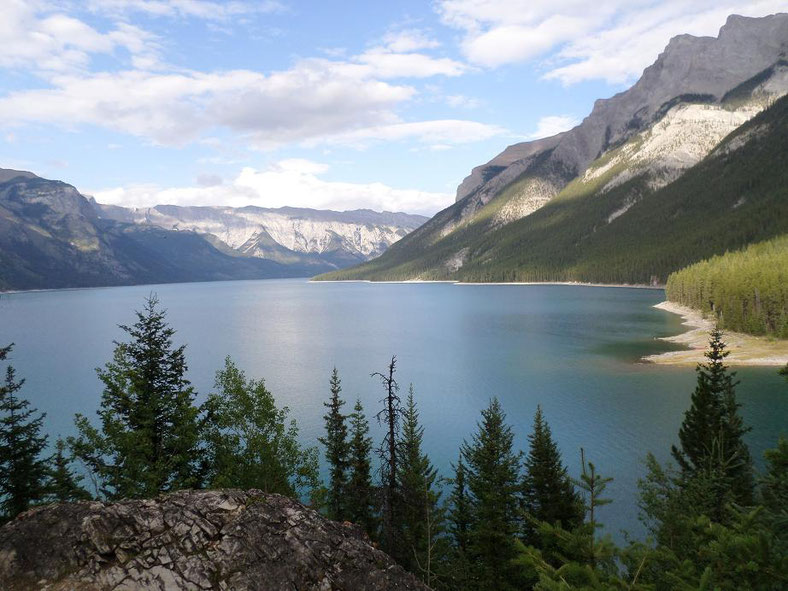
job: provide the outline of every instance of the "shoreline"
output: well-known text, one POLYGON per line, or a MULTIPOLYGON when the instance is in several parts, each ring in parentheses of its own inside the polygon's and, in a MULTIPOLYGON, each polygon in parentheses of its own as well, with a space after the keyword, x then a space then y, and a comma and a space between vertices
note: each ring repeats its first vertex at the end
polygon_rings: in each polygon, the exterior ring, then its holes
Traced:
MULTIPOLYGON (((673 351, 646 356, 641 359, 649 363, 668 365, 689 365, 693 366, 706 360, 704 354, 708 345, 710 331, 714 326, 714 322, 706 318, 697 310, 671 302, 666 301, 655 305, 653 307, 682 317, 682 325, 687 327, 686 331, 677 335, 659 338, 659 340, 679 344, 689 348, 689 350, 673 351)), ((726 359, 727 365, 750 366, 771 366, 776 367, 785 366, 788 362, 788 340, 784 340, 767 337, 760 337, 732 331, 724 331, 724 340, 731 354, 726 359)))
POLYGON ((570 286, 585 287, 618 288, 664 290, 665 285, 629 284, 616 284, 573 282, 467 282, 453 280, 419 280, 421 279, 380 281, 358 279, 352 280, 316 280, 310 279, 309 283, 313 284, 328 283, 356 283, 379 284, 451 284, 459 286, 540 286, 544 285, 553 286, 570 286))

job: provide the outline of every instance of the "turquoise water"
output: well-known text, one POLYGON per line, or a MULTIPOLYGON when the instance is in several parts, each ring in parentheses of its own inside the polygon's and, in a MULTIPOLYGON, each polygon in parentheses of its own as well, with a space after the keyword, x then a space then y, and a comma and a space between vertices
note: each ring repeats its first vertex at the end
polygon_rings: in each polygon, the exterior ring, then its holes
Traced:
MULTIPOLYGON (((500 399, 517 434, 517 444, 524 448, 536 404, 541 404, 572 474, 580 470, 579 447, 603 474, 616 478, 608 488, 614 503, 602 509, 602 517, 613 534, 623 528, 637 534, 636 481, 643 473, 642 459, 648 450, 667 460, 694 384, 694 370, 639 363, 641 355, 669 349, 654 338, 682 332, 679 317, 650 307, 663 299, 662 291, 595 287, 420 284, 312 283, 305 279, 164 285, 8 294, 0 297, 0 343, 16 342, 12 363, 27 381, 22 393, 47 415, 46 426, 51 435, 71 435, 74 412, 95 413, 101 389, 94 370, 110 359, 114 340, 125 337, 116 325, 134 322, 133 312, 153 290, 158 294, 177 333, 175 342, 188 344, 189 377, 203 397, 213 385, 213 375, 228 354, 252 377, 263 377, 280 404, 290 406, 306 443, 317 444, 332 366, 338 367, 347 399, 361 398, 370 418, 376 412, 383 391, 369 373, 384 370, 392 354, 398 355, 398 377, 403 390, 414 383, 428 450, 438 469, 448 477, 460 443, 473 432, 480 411, 494 395, 500 399)), ((788 389, 773 367, 739 369, 741 412, 753 428, 748 440, 757 459, 788 426, 788 389)), ((373 422, 373 436, 381 433, 373 422)))

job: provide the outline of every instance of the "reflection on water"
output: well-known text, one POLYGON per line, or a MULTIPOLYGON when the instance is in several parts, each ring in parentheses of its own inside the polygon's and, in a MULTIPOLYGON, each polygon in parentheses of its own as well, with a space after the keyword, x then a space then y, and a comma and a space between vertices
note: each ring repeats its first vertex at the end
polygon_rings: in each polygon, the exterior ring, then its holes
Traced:
MULTIPOLYGON (((346 399, 361 398, 369 416, 373 416, 383 392, 369 374, 383 369, 393 353, 397 355, 401 387, 413 381, 425 430, 425 443, 437 467, 447 476, 462 440, 473 432, 480 412, 491 396, 499 396, 523 448, 537 403, 541 405, 572 473, 578 472, 580 445, 602 473, 616 478, 608 490, 616 502, 600 511, 611 532, 623 528, 640 533, 635 502, 637 478, 643 474, 642 458, 649 449, 661 459, 667 459, 694 384, 694 370, 638 363, 640 356, 673 348, 654 337, 682 332, 679 317, 650 307, 663 299, 662 291, 570 286, 464 286, 445 284, 308 283, 302 279, 110 288, 12 294, 0 299, 0 343, 15 341, 14 364, 27 381, 23 393, 48 416, 45 424, 53 435, 71 434, 73 413, 94 414, 101 390, 94 369, 110 359, 113 339, 124 338, 117 324, 134 322, 133 312, 151 291, 157 292, 177 333, 175 342, 188 344, 189 376, 203 397, 212 387, 214 373, 228 354, 252 377, 263 377, 280 404, 290 406, 305 441, 315 443, 320 433, 331 368, 339 368, 346 399)), ((758 460, 764 448, 773 446, 788 417, 785 383, 772 368, 740 369, 742 413, 753 428, 748 439, 758 460)), ((373 423, 373 436, 381 433, 373 423)))

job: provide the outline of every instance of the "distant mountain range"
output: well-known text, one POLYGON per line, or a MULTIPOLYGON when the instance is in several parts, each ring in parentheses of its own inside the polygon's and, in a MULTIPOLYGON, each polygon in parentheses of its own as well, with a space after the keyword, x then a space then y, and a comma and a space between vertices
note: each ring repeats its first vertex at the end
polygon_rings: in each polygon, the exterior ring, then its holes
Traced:
POLYGON ((469 281, 580 281, 663 284, 669 273, 691 262, 788 231, 788 105, 783 97, 788 91, 788 13, 761 18, 730 17, 717 38, 683 35, 673 38, 656 61, 629 90, 595 103, 592 113, 576 128, 552 137, 510 146, 488 163, 474 169, 458 188, 457 201, 376 259, 353 268, 326 274, 322 279, 369 279, 373 280, 450 279, 469 281))
POLYGON ((428 219, 421 216, 365 210, 338 212, 291 208, 282 209, 160 206, 143 209, 133 209, 99 204, 83 196, 70 184, 41 178, 30 172, 0 169, 0 290, 100 286, 153 283, 308 276, 360 262, 380 254, 390 245, 428 219))

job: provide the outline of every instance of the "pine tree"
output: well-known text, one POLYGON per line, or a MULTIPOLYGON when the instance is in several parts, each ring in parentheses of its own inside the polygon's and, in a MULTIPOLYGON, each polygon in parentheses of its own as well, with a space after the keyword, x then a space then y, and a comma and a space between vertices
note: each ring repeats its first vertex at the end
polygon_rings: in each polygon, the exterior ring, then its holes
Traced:
POLYGON ((329 410, 324 416, 326 436, 318 439, 325 447, 326 458, 330 467, 330 483, 328 493, 328 514, 331 519, 342 520, 346 518, 345 506, 347 499, 346 489, 349 460, 348 456, 349 450, 346 417, 341 413, 342 406, 346 403, 340 398, 341 390, 341 381, 336 368, 334 367, 330 381, 331 399, 323 405, 329 410))
MULTIPOLYGON (((538 405, 534 420, 533 431, 529 436, 530 448, 525 461, 525 475, 523 485, 523 493, 525 509, 530 519, 549 523, 554 526, 558 521, 565 530, 571 530, 582 523, 584 511, 581 500, 574 487, 565 467, 562 463, 560 453, 552 437, 550 428, 544 419, 541 407, 538 405)), ((526 527, 526 539, 532 543, 536 543, 536 534, 534 526, 526 527)))
POLYGON ((522 453, 513 451, 513 431, 505 421, 505 415, 497 399, 493 398, 488 408, 482 411, 482 419, 470 442, 464 442, 460 450, 465 466, 467 484, 471 499, 472 519, 469 534, 469 552, 478 588, 486 590, 514 589, 517 582, 512 563, 517 554, 515 542, 519 529, 520 487, 521 477, 520 473, 522 453))
MULTIPOLYGON (((5 382, 0 385, 0 518, 9 520, 45 498, 47 470, 46 462, 41 456, 47 444, 47 437, 41 434, 44 415, 31 408, 28 401, 18 397, 16 393, 23 387, 24 379, 17 381, 15 370, 9 365, 6 369, 5 382)), ((6 360, 14 345, 0 348, 0 361, 6 360)))
POLYGON ((715 515, 719 516, 727 499, 740 504, 751 504, 753 491, 753 472, 751 456, 743 438, 748 431, 738 413, 739 406, 735 394, 735 372, 729 372, 724 362, 728 354, 719 329, 715 328, 711 333, 709 348, 705 355, 709 361, 697 365, 697 384, 679 432, 680 447, 673 446, 672 453, 681 468, 685 479, 700 477, 717 483, 709 488, 716 490, 709 501, 714 508, 715 515))
POLYGON ((316 448, 303 448, 299 442, 299 432, 295 420, 288 421, 289 408, 278 408, 272 393, 268 391, 263 380, 249 379, 227 356, 224 367, 216 373, 216 392, 210 394, 203 407, 205 417, 203 427, 208 485, 212 488, 253 488, 294 497, 318 486, 318 453, 316 448))
POLYGON ((452 466, 454 470, 454 477, 451 481, 452 487, 448 503, 447 530, 451 538, 452 548, 452 554, 450 562, 451 577, 454 583, 451 587, 461 589, 467 586, 470 575, 469 571, 470 567, 469 557, 470 541, 470 531, 472 523, 472 508, 466 478, 466 472, 461 453, 456 464, 452 466))
POLYGON ((580 489, 586 493, 585 511, 587 512, 589 529, 588 538, 589 561, 593 567, 598 559, 596 531, 601 526, 598 521, 597 509, 613 501, 602 496, 608 484, 612 482, 613 478, 600 476, 597 472, 594 464, 585 460, 584 451, 581 447, 581 455, 582 471, 581 476, 577 483, 580 489))
POLYGON ((80 485, 85 476, 74 474, 70 467, 71 461, 65 454, 66 448, 65 442, 59 438, 56 444, 56 452, 53 461, 53 465, 50 472, 49 495, 53 501, 62 502, 83 500, 87 500, 91 498, 90 493, 80 485))
POLYGON ((353 522, 362 526, 369 536, 373 536, 376 528, 376 522, 374 512, 374 491, 371 479, 371 459, 372 439, 368 436, 369 426, 361 402, 357 399, 353 412, 350 416, 349 473, 346 491, 346 504, 347 518, 353 522))
POLYGON ((193 405, 194 391, 186 377, 185 345, 174 349, 172 339, 175 332, 166 322, 166 312, 160 309, 158 298, 152 294, 146 300, 142 311, 136 312, 137 320, 133 326, 119 326, 131 338, 125 343, 116 342, 112 361, 96 372, 104 385, 98 414, 101 426, 96 429, 83 415, 77 415, 75 422, 80 436, 67 440, 73 451, 92 471, 101 484, 101 493, 111 498, 131 498, 150 497, 165 491, 198 486, 199 482, 196 470, 198 451, 197 409, 193 405))
POLYGON ((437 472, 422 448, 423 438, 423 428, 419 423, 419 416, 414 397, 414 391, 411 383, 403 415, 399 480, 399 486, 401 497, 402 543, 395 558, 410 571, 419 574, 428 585, 432 585, 437 559, 436 545, 443 531, 444 516, 439 504, 440 492, 436 490, 437 472))
POLYGON ((401 522, 398 513, 400 502, 400 492, 398 486, 399 452, 398 447, 402 412, 401 403, 398 393, 399 387, 394 377, 396 370, 396 357, 393 355, 386 374, 376 372, 371 375, 380 379, 386 393, 382 400, 383 408, 377 415, 378 423, 385 426, 385 434, 378 451, 381 462, 380 468, 381 474, 381 506, 382 510, 381 531, 381 543, 383 550, 392 555, 396 553, 400 538, 401 522))

